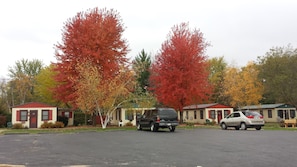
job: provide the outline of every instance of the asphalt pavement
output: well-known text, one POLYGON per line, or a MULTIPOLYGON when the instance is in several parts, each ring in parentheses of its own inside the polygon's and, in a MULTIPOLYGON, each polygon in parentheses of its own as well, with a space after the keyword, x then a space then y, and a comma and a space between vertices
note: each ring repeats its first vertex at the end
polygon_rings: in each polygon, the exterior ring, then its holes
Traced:
POLYGON ((276 131, 262 130, 258 131, 252 130, 242 131, 198 128, 187 130, 178 129, 173 133, 166 130, 157 132, 130 130, 105 131, 101 132, 86 132, 67 134, 38 134, 0 135, 0 164, 21 165, 24 167, 115 167, 119 166, 134 167, 239 167, 267 167, 296 166, 297 162, 296 153, 297 147, 296 143, 297 135, 297 131, 276 131))

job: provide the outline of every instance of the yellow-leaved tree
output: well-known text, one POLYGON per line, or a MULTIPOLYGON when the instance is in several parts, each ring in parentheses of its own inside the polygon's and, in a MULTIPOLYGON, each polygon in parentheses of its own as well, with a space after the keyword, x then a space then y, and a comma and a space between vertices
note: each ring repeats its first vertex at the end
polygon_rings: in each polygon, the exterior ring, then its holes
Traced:
POLYGON ((94 113, 99 114, 101 121, 102 128, 105 129, 112 115, 116 110, 119 107, 124 103, 130 100, 131 92, 134 87, 135 83, 133 79, 133 73, 126 67, 121 67, 121 70, 112 77, 108 79, 103 79, 99 68, 90 61, 86 61, 86 62, 79 64, 76 68, 79 74, 78 78, 75 82, 75 93, 77 97, 75 102, 78 107, 84 112, 90 114, 94 113))
POLYGON ((54 64, 50 64, 50 65, 46 67, 41 69, 39 74, 36 76, 35 91, 35 98, 39 100, 38 101, 42 102, 56 106, 60 107, 64 107, 64 103, 61 102, 54 98, 54 96, 52 90, 57 84, 57 83, 54 79, 55 71, 53 70, 54 66, 54 64))
POLYGON ((236 108, 240 108, 246 105, 255 105, 260 103, 258 102, 262 99, 263 91, 263 85, 262 81, 258 79, 258 76, 259 72, 256 67, 255 63, 249 62, 247 66, 240 69, 233 67, 232 67, 227 70, 224 82, 224 94, 229 97, 229 101, 230 105, 236 108))

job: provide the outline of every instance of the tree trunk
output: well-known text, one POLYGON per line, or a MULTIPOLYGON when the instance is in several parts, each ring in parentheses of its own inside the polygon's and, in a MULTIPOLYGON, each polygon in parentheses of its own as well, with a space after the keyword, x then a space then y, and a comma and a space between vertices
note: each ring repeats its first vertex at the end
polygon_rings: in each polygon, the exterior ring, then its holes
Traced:
POLYGON ((183 124, 183 111, 180 111, 180 124, 183 124))
POLYGON ((85 120, 84 121, 85 125, 89 125, 87 123, 87 113, 85 111, 85 120))

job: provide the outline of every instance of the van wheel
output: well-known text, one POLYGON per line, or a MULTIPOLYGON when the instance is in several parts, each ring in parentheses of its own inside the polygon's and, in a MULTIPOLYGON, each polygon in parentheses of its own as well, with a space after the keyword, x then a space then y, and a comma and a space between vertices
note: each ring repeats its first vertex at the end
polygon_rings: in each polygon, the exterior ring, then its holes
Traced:
POLYGON ((170 132, 174 132, 176 128, 175 126, 170 126, 169 128, 170 132))
POLYGON ((137 128, 137 130, 142 130, 142 128, 140 124, 141 123, 138 123, 137 128))
POLYGON ((243 130, 247 130, 246 124, 245 123, 241 123, 240 125, 240 129, 243 130))
POLYGON ((153 122, 150 124, 150 129, 153 133, 154 132, 156 131, 156 127, 153 122))

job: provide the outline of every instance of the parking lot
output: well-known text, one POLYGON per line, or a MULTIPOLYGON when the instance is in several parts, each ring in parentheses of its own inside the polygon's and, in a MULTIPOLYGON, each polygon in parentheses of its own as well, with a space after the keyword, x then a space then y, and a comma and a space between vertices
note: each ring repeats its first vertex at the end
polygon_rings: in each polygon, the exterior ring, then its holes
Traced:
POLYGON ((4 135, 0 136, 0 164, 6 164, 23 165, 27 167, 67 167, 72 166, 105 167, 116 166, 139 167, 220 167, 248 167, 255 166, 259 167, 290 166, 296 166, 297 162, 296 155, 297 146, 296 143, 297 131, 276 131, 262 130, 258 131, 252 130, 243 131, 212 129, 201 129, 196 129, 184 130, 178 129, 173 133, 166 130, 159 132, 128 130, 129 131, 120 130, 97 132, 86 132, 67 134, 41 134, 19 135, 4 135))

